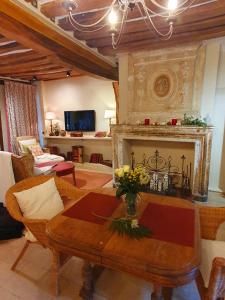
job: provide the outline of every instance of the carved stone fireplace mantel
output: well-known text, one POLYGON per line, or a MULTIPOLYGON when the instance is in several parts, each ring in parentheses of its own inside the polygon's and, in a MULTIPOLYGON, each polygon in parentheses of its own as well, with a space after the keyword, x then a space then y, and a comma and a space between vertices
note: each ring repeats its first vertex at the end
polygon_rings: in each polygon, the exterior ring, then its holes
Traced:
POLYGON ((184 126, 162 126, 126 125, 113 125, 111 129, 113 141, 113 162, 114 168, 117 168, 128 162, 124 158, 124 153, 128 140, 136 140, 172 142, 193 143, 194 147, 194 157, 193 176, 192 193, 195 199, 201 201, 207 201, 209 173, 211 150, 213 127, 208 126, 206 127, 184 126))

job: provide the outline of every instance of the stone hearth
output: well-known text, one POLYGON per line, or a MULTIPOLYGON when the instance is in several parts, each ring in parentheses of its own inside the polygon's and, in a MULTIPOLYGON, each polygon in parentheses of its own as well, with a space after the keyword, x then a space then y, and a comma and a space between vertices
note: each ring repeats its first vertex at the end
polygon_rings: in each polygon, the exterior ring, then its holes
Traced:
POLYGON ((115 169, 127 163, 124 157, 124 151, 129 152, 129 145, 128 141, 134 140, 137 141, 160 141, 171 143, 171 142, 182 143, 193 143, 194 145, 193 179, 192 186, 192 193, 195 199, 201 201, 206 201, 208 194, 208 187, 209 171, 211 151, 212 135, 213 127, 177 126, 155 126, 133 125, 112 125, 113 151, 113 165, 115 169))

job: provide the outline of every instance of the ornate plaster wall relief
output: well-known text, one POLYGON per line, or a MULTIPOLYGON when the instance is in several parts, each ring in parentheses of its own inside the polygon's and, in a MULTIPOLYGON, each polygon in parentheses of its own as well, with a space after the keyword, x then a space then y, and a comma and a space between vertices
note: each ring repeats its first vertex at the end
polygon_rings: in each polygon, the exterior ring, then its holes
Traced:
POLYGON ((129 55, 128 73, 128 96, 129 100, 128 111, 128 122, 134 124, 138 120, 142 120, 147 114, 154 119, 164 120, 169 119, 174 116, 178 117, 182 117, 185 112, 195 113, 199 111, 203 77, 205 56, 205 48, 198 43, 178 48, 174 48, 144 52, 134 53, 129 55))

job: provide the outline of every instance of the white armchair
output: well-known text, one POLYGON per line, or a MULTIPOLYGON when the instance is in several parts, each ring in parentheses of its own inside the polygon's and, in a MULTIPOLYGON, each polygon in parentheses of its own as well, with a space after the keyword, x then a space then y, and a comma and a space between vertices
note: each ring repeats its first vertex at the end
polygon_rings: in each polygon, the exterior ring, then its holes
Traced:
POLYGON ((56 162, 64 161, 64 157, 57 155, 48 153, 48 149, 44 148, 45 149, 41 149, 39 144, 34 136, 21 136, 16 138, 18 151, 20 155, 22 154, 26 154, 30 152, 34 155, 35 165, 39 165, 43 163, 54 162, 58 163, 56 162))

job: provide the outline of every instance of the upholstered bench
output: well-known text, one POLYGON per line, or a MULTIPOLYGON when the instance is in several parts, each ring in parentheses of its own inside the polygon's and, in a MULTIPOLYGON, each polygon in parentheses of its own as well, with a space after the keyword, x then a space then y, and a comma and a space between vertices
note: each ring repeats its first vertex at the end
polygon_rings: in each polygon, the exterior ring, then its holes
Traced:
POLYGON ((73 163, 71 162, 60 162, 51 169, 54 171, 55 171, 56 175, 60 177, 60 176, 64 176, 67 175, 72 174, 74 183, 74 185, 76 185, 75 172, 75 168, 73 163))
POLYGON ((73 163, 74 162, 61 162, 55 163, 51 162, 47 162, 45 163, 39 164, 37 167, 44 170, 45 167, 51 167, 50 171, 49 169, 48 171, 48 175, 51 174, 55 173, 55 175, 59 176, 59 177, 67 175, 72 174, 74 183, 74 185, 76 185, 75 172, 75 167, 73 163))

